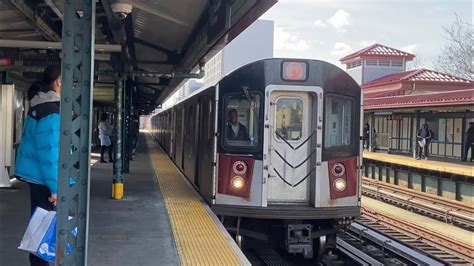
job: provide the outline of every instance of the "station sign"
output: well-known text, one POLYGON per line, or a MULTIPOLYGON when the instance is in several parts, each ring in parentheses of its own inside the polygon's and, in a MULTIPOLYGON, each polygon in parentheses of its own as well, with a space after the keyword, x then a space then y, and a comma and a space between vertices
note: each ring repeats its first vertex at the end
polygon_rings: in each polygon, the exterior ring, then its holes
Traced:
POLYGON ((387 120, 394 120, 399 121, 403 119, 404 118, 400 115, 389 115, 388 117, 387 115, 387 120))
POLYGON ((230 26, 230 20, 231 12, 230 7, 231 5, 229 0, 212 0, 210 2, 208 28, 207 37, 208 35, 208 44, 211 44, 215 42, 219 39, 229 30, 230 26))
POLYGON ((12 65, 12 58, 8 57, 0 57, 0 66, 7 66, 12 65))

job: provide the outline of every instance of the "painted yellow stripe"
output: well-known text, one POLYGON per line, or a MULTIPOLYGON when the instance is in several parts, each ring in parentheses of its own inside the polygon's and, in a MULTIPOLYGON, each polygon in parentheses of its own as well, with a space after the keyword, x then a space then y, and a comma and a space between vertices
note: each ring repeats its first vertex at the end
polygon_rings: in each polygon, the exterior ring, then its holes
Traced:
POLYGON ((474 167, 468 165, 464 165, 444 162, 436 161, 432 161, 418 160, 405 156, 382 153, 368 152, 364 151, 363 158, 375 160, 390 163, 418 168, 423 169, 442 172, 474 177, 474 167))
POLYGON ((165 154, 150 138, 147 138, 148 148, 155 172, 158 179, 172 227, 173 234, 177 248, 180 261, 182 265, 242 265, 241 261, 205 208, 205 203, 192 189, 186 182, 165 154))

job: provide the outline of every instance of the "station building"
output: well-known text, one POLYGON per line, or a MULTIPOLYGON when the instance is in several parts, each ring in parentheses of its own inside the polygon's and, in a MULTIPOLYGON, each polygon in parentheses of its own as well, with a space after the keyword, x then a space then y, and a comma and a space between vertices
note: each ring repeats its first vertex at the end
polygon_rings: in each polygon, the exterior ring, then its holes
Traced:
POLYGON ((340 59, 347 71, 361 86, 363 90, 364 122, 370 125, 369 151, 364 152, 365 172, 366 176, 422 191, 458 200, 472 202, 473 198, 473 190, 472 181, 473 177, 472 163, 461 163, 466 131, 470 122, 474 122, 474 84, 472 80, 428 69, 407 70, 407 62, 413 60, 415 55, 380 44, 374 44, 340 59), (421 125, 426 123, 435 135, 429 147, 430 161, 420 162, 410 158, 416 156, 416 134, 421 125), (436 167, 444 163, 449 163, 444 167, 436 167), (393 163, 396 158, 400 159, 399 163, 393 163))
POLYGON ((347 71, 362 87, 364 94, 365 121, 370 124, 375 131, 373 145, 374 149, 388 151, 394 153, 414 153, 416 132, 422 124, 427 123, 435 134, 430 153, 432 156, 461 159, 464 135, 469 123, 474 121, 474 84, 472 80, 462 78, 428 69, 406 70, 406 63, 412 60, 416 56, 411 54, 379 44, 375 44, 350 55, 343 57, 340 61, 347 66, 347 71))

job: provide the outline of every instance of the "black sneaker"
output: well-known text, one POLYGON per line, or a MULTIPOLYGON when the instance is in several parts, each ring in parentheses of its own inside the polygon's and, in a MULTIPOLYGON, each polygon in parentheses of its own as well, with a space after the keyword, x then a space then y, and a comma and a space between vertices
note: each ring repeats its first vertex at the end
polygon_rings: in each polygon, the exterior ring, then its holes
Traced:
POLYGON ((105 160, 101 159, 100 162, 101 163, 107 163, 105 160))
POLYGON ((114 162, 111 158, 109 161, 109 163, 113 163, 114 162))

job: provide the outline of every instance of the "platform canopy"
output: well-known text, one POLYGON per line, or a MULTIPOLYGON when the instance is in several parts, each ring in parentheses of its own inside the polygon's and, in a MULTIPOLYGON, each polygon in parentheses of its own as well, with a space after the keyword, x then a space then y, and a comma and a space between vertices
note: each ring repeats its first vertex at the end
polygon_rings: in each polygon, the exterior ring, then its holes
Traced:
MULTIPOLYGON (((166 0, 155 1, 135 0, 98 0, 96 6, 95 49, 96 53, 94 103, 103 105, 112 104, 114 91, 113 73, 119 72, 132 73, 138 89, 138 100, 137 107, 141 114, 150 113, 172 93, 184 78, 192 77, 191 72, 199 69, 199 64, 203 63, 241 32, 278 1, 274 0, 166 0), (132 10, 126 17, 115 9, 116 4, 131 4, 132 10)), ((63 0, 0 0, 0 71, 9 70, 9 77, 14 80, 30 82, 34 80, 46 64, 59 64, 60 58, 63 12, 63 0)))

